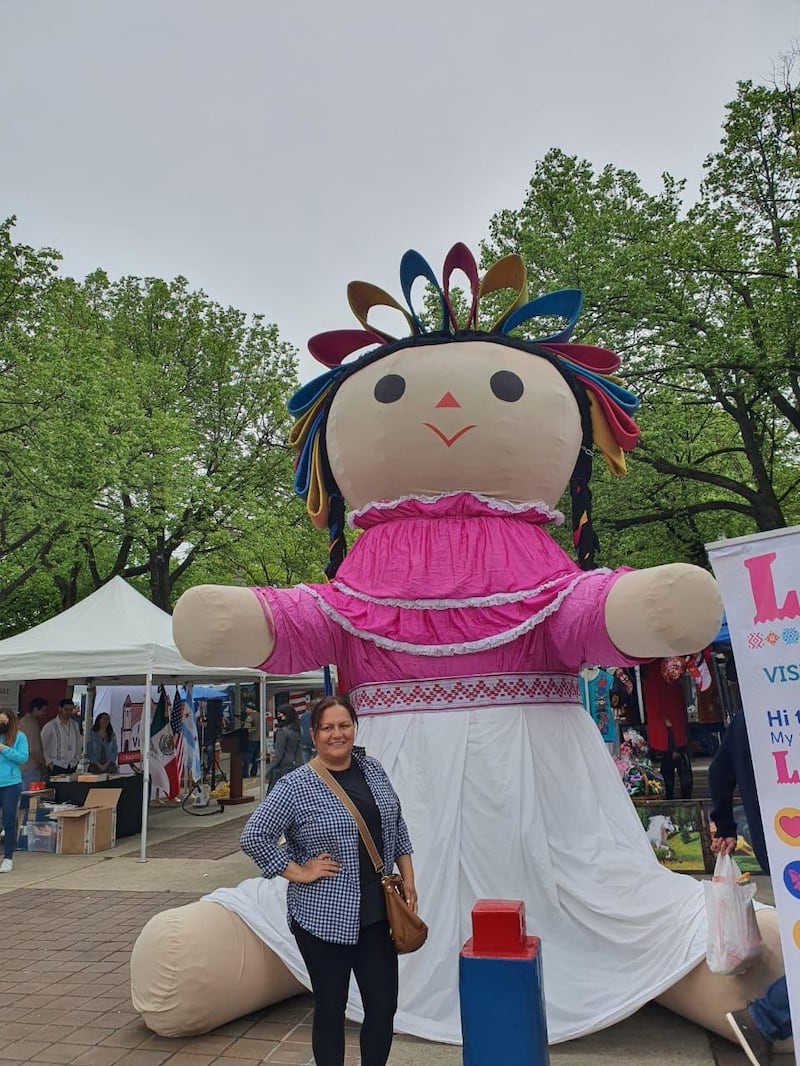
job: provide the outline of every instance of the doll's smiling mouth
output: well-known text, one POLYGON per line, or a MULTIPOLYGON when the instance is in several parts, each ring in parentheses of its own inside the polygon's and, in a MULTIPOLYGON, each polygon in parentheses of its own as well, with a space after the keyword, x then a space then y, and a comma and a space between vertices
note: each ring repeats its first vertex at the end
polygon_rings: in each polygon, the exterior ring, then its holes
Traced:
POLYGON ((438 427, 431 423, 423 422, 422 424, 432 430, 443 442, 449 448, 460 438, 470 430, 477 427, 474 425, 469 425, 464 427, 451 437, 447 437, 438 427))

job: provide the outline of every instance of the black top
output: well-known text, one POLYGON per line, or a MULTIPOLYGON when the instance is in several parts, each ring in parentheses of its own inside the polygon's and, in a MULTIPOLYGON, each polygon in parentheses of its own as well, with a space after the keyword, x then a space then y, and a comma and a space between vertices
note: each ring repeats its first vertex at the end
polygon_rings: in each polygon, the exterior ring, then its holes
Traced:
MULTIPOLYGON (((364 820, 380 855, 383 856, 383 837, 379 810, 361 769, 353 759, 349 768, 341 771, 330 771, 334 779, 349 797, 364 820)), ((384 897, 379 876, 376 872, 363 841, 359 836, 359 865, 361 894, 360 923, 363 927, 385 919, 386 915, 384 897)))
POLYGON ((720 745, 709 767, 708 779, 712 802, 711 818, 715 823, 717 835, 721 837, 737 837, 737 828, 733 813, 733 795, 737 785, 748 824, 751 843, 757 859, 763 871, 769 875, 769 867, 761 815, 744 713, 740 712, 734 716, 724 734, 720 745))

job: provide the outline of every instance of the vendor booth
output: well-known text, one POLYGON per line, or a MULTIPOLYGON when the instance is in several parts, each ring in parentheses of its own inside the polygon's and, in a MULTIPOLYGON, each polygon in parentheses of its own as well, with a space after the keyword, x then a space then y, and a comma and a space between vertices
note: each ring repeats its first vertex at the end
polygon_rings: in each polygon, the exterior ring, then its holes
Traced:
MULTIPOLYGON (((98 681, 108 685, 143 685, 148 694, 156 685, 192 682, 239 684, 257 684, 265 707, 268 694, 284 687, 322 687, 322 671, 291 677, 271 676, 255 669, 197 666, 181 656, 172 638, 172 618, 117 576, 100 589, 57 616, 21 634, 0 642, 0 683, 30 681, 43 678, 65 678, 69 683, 89 685, 84 736, 91 726, 92 696, 98 681)), ((143 715, 141 786, 140 798, 141 860, 146 859, 148 810, 150 787, 150 715, 143 715)), ((84 782, 62 781, 57 786, 65 789, 84 782)), ((124 807, 126 821, 132 813, 129 801, 124 807)), ((117 787, 126 778, 111 778, 109 782, 117 787)), ((261 776, 263 790, 264 762, 262 757, 261 776)))
POLYGON ((133 836, 141 832, 143 804, 143 777, 138 774, 108 776, 108 780, 88 782, 84 781, 54 780, 52 786, 55 802, 59 804, 69 803, 79 808, 83 806, 90 791, 100 789, 118 790, 120 793, 116 809, 116 839, 133 836))

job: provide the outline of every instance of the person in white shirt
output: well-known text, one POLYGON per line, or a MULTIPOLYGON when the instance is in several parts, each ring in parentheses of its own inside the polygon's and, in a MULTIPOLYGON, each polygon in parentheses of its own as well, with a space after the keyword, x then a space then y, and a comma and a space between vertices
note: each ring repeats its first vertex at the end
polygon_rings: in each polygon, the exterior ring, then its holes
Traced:
POLYGON ((81 733, 75 716, 76 706, 71 699, 60 700, 58 715, 44 726, 41 732, 42 746, 48 770, 51 775, 58 775, 72 773, 76 770, 83 748, 81 733))

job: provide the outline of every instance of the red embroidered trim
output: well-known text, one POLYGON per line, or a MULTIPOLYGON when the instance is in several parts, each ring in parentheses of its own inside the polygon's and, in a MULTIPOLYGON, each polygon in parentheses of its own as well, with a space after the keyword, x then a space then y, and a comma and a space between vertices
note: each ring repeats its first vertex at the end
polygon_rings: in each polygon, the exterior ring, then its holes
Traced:
POLYGON ((425 712, 511 705, 580 703, 577 677, 565 674, 497 674, 463 678, 452 678, 359 685, 348 694, 359 716, 403 712, 425 712))

